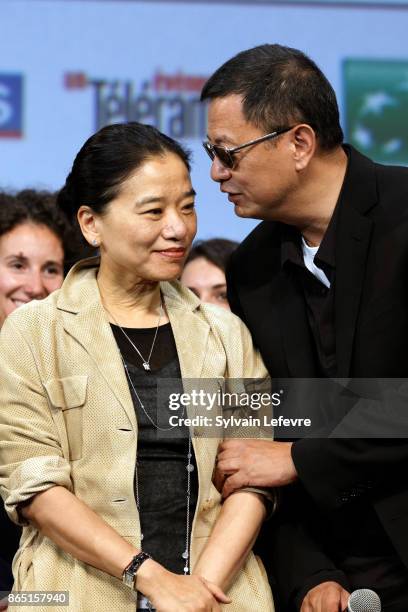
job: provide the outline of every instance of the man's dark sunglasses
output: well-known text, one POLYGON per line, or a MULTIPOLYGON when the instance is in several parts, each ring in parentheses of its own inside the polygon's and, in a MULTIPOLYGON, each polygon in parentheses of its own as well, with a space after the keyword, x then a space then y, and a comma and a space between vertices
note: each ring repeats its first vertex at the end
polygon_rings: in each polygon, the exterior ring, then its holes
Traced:
POLYGON ((208 141, 202 142, 203 146, 212 161, 216 156, 222 164, 228 168, 233 169, 235 164, 234 154, 242 149, 276 137, 291 130, 294 126, 282 128, 259 138, 250 141, 233 148, 229 148, 219 145, 212 144, 208 141))

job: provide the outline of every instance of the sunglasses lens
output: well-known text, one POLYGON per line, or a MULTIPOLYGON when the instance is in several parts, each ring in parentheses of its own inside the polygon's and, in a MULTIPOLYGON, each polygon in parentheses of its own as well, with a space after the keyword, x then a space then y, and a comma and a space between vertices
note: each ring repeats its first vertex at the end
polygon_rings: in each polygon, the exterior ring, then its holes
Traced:
POLYGON ((223 147, 215 145, 213 145, 213 149, 215 154, 220 161, 223 165, 229 168, 233 168, 233 160, 231 156, 227 150, 223 147))
POLYGON ((203 143, 203 147, 212 161, 216 156, 223 165, 229 168, 232 168, 234 164, 234 161, 230 153, 223 147, 217 145, 213 145, 207 141, 203 143))
POLYGON ((207 142, 203 142, 203 147, 206 152, 211 160, 213 160, 215 156, 212 145, 209 142, 205 141, 207 142))

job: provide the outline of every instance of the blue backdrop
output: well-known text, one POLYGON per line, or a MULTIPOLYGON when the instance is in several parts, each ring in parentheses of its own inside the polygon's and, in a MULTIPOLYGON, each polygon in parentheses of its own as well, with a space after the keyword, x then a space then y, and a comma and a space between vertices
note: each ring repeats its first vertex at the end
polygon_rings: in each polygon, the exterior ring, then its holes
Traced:
POLYGON ((224 61, 242 49, 267 42, 276 42, 302 49, 318 63, 332 83, 339 97, 343 124, 349 138, 362 150, 387 162, 406 163, 408 159, 407 113, 408 109, 408 7, 406 2, 323 3, 289 2, 276 4, 269 2, 151 2, 56 0, 3 0, 0 5, 0 187, 17 189, 28 186, 55 189, 61 186, 76 152, 88 136, 104 123, 134 119, 151 123, 187 144, 193 151, 193 182, 198 195, 199 235, 204 238, 217 235, 240 239, 253 227, 254 222, 235 218, 230 205, 209 178, 209 161, 200 145, 205 133, 205 114, 197 100, 202 83, 224 61))

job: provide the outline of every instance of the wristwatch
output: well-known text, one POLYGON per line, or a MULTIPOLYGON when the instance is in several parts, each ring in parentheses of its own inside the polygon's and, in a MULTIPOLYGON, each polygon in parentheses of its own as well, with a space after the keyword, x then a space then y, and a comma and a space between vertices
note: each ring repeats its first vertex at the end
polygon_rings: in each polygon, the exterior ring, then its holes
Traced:
POLYGON ((133 558, 126 568, 124 570, 122 576, 122 582, 128 587, 133 590, 134 588, 134 579, 136 574, 142 563, 148 559, 153 558, 147 553, 142 551, 133 557, 133 558))

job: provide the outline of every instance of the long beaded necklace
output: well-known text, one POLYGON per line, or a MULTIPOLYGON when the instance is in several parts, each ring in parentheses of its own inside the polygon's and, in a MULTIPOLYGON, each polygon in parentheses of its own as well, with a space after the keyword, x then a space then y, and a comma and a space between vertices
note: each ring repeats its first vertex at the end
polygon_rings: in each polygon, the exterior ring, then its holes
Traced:
MULTIPOLYGON (((185 548, 181 556, 185 563, 183 570, 185 575, 189 574, 190 569, 189 565, 190 525, 190 508, 191 486, 191 474, 194 470, 194 466, 192 463, 192 444, 191 437, 189 434, 188 439, 187 463, 186 467, 187 475, 186 500, 186 525, 185 548)), ((158 425, 147 412, 143 403, 134 385, 128 369, 128 367, 122 355, 121 356, 125 371, 134 395, 139 403, 140 407, 150 423, 154 426, 156 430, 167 431, 175 427, 165 428, 158 425)), ((136 504, 140 517, 141 504, 140 504, 138 471, 137 467, 138 463, 136 461, 135 476, 135 490, 136 504)), ((144 538, 143 531, 141 525, 141 543, 144 538)))
MULTIPOLYGON (((185 548, 181 556, 184 562, 183 571, 184 575, 188 575, 190 571, 190 565, 189 561, 190 557, 189 551, 190 545, 190 508, 191 486, 191 474, 195 468, 192 462, 192 443, 190 434, 189 432, 188 440, 187 463, 186 467, 187 475, 186 500, 186 525, 185 548)), ((158 320, 151 348, 147 360, 143 357, 141 353, 129 336, 118 323, 113 315, 104 307, 117 326, 137 353, 141 359, 143 366, 146 371, 151 371, 150 361, 156 341, 159 327, 163 313, 163 303, 160 299, 160 308, 158 320)), ((122 354, 120 353, 123 365, 130 385, 134 395, 139 403, 141 409, 146 417, 156 430, 163 431, 167 431, 177 426, 165 427, 159 426, 148 413, 134 385, 129 372, 127 364, 122 354)), ((140 516, 140 512, 141 508, 139 492, 138 461, 136 461, 135 474, 135 489, 136 505, 140 516)), ((140 538, 142 543, 144 537, 143 531, 141 525, 141 534, 140 538)))

